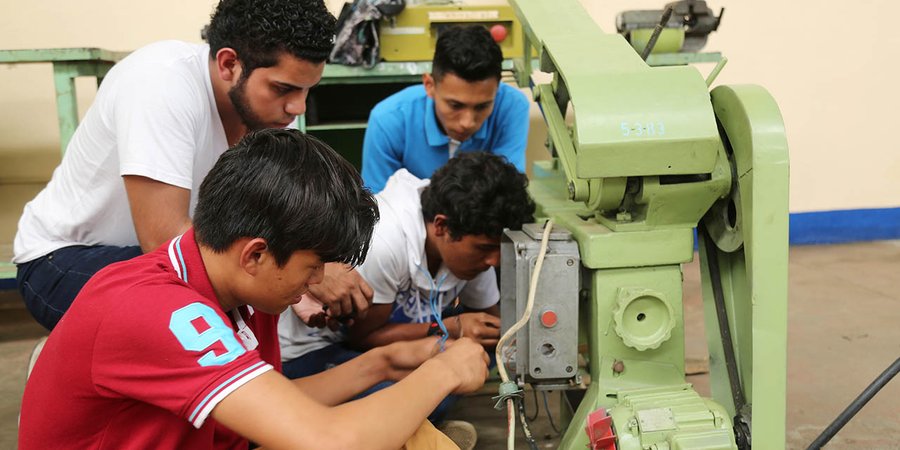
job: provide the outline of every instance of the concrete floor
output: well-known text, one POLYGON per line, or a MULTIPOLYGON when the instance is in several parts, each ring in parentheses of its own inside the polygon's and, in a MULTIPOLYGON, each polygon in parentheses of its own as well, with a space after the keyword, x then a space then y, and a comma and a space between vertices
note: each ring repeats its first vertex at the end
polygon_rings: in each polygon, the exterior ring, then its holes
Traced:
MULTIPOLYGON (((790 249, 789 351, 786 442, 789 449, 804 449, 837 414, 900 354, 900 240, 846 245, 797 247, 790 249)), ((16 448, 16 420, 24 383, 25 366, 32 346, 45 332, 31 320, 14 291, 0 292, 0 449, 16 448)), ((900 380, 893 380, 828 444, 827 449, 900 449, 900 380)), ((492 409, 490 397, 497 394, 495 384, 459 402, 451 415, 474 423, 479 430, 478 449, 505 448, 505 414, 492 409)), ((706 357, 696 261, 685 268, 685 305, 687 358, 701 366, 706 357)), ((552 430, 542 399, 537 397, 542 407, 531 428, 541 448, 556 448, 559 436, 552 430)), ((708 376, 700 374, 688 378, 701 393, 708 393, 708 376)), ((550 395, 550 410, 558 424, 559 404, 555 395, 550 395)), ((526 398, 528 414, 534 413, 534 401, 530 391, 526 398)), ((516 448, 528 448, 520 436, 516 448)))

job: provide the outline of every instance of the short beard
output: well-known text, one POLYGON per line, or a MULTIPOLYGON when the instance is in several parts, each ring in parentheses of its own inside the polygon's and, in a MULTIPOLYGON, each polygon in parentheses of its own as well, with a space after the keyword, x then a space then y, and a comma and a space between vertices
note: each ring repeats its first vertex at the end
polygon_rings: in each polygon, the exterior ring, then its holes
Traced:
POLYGON ((266 128, 261 118, 254 112, 250 106, 246 96, 246 84, 249 73, 242 74, 238 83, 228 91, 228 96, 234 108, 240 119, 250 132, 266 128))

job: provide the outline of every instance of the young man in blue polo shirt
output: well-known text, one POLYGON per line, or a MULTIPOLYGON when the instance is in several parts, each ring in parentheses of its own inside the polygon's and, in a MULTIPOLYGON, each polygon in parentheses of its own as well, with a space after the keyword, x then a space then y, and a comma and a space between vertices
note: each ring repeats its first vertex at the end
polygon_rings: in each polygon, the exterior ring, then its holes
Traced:
POLYGON ((514 87, 501 83, 502 52, 484 26, 450 27, 441 32, 437 41, 431 74, 423 74, 423 84, 407 88, 382 101, 371 111, 363 145, 362 176, 366 186, 376 193, 382 190, 389 177, 402 167, 420 179, 427 179, 458 152, 484 151, 503 156, 521 172, 525 170, 525 152, 529 121, 529 100, 514 87))

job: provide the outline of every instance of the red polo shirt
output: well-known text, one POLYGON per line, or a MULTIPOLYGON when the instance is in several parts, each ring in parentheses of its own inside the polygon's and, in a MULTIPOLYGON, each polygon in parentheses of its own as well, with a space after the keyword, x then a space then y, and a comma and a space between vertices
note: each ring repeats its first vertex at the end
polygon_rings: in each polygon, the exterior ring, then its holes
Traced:
POLYGON ((156 251, 103 269, 87 283, 50 336, 25 388, 19 430, 19 449, 72 448, 124 449, 169 448, 211 449, 247 447, 247 441, 208 417, 213 408, 229 393, 273 367, 280 371, 280 356, 277 337, 277 317, 244 307, 225 313, 216 299, 191 229, 156 251), (246 332, 236 333, 242 324, 258 342, 257 348, 246 332))

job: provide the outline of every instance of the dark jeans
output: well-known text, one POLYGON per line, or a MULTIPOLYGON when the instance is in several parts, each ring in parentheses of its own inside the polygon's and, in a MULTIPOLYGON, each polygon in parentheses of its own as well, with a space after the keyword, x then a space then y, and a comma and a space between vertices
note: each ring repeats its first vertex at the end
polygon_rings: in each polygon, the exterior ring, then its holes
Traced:
POLYGON ((71 246, 59 249, 37 259, 17 265, 17 286, 29 311, 36 321, 49 330, 53 329, 68 309, 79 292, 89 279, 101 269, 112 263, 133 258, 142 254, 140 247, 136 246, 125 247, 107 246, 71 246))
MULTIPOLYGON (((283 374, 292 379, 299 378, 322 372, 359 356, 361 353, 347 348, 339 344, 334 344, 315 351, 310 352, 295 359, 283 363, 283 374)), ((455 402, 460 398, 456 395, 449 395, 438 405, 428 418, 433 423, 441 422, 455 402)), ((390 386, 395 383, 388 381, 384 381, 373 386, 356 397, 361 398, 390 386)))

